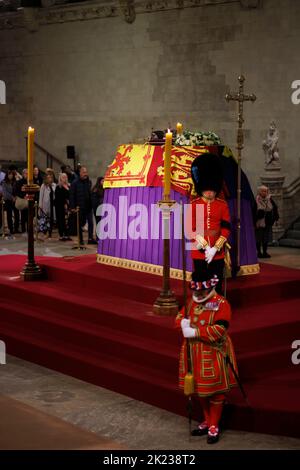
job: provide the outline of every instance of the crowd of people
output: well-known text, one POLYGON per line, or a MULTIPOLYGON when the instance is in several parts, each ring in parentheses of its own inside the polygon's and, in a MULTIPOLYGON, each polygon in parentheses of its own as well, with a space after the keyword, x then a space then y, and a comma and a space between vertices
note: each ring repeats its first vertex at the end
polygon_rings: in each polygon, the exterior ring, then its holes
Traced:
MULTIPOLYGON (((96 213, 99 206, 103 203, 104 191, 103 186, 104 178, 99 176, 93 186, 88 174, 87 167, 79 165, 76 171, 72 170, 70 166, 62 166, 60 173, 56 176, 52 168, 47 168, 43 176, 38 167, 34 166, 34 183, 40 185, 40 190, 37 194, 36 198, 38 209, 38 231, 46 238, 51 238, 53 229, 58 228, 59 240, 64 241, 71 240, 70 235, 76 235, 76 217, 75 212, 79 207, 79 233, 80 243, 83 244, 83 233, 82 229, 87 223, 88 229, 88 244, 97 244, 94 234, 94 222, 98 223, 100 218, 96 213)), ((19 233, 25 233, 27 229, 27 221, 28 215, 26 195, 22 187, 27 184, 27 168, 20 173, 17 168, 13 165, 5 172, 0 169, 0 199, 4 204, 4 209, 6 213, 9 236, 19 233)), ((257 254, 259 258, 266 258, 270 257, 267 251, 268 244, 271 240, 272 226, 279 218, 278 210, 267 186, 260 186, 257 193, 254 219, 257 248, 257 254)), ((0 211, 0 230, 3 229, 2 211, 0 211)))
MULTIPOLYGON (((94 220, 98 224, 99 218, 96 214, 97 208, 102 204, 104 195, 103 177, 98 177, 93 187, 86 167, 78 165, 77 170, 73 171, 70 166, 62 166, 61 171, 57 176, 52 168, 47 168, 43 174, 37 166, 34 167, 33 182, 41 187, 36 194, 37 220, 37 230, 44 239, 52 238, 53 230, 57 228, 60 241, 70 241, 72 235, 76 235, 77 227, 77 211, 79 211, 79 233, 80 243, 83 244, 83 227, 88 224, 88 244, 98 243, 94 236, 94 220)), ((0 201, 3 205, 4 211, 0 210, 0 230, 5 230, 3 217, 3 213, 6 213, 8 236, 20 233, 26 233, 27 229, 28 209, 28 203, 24 189, 28 179, 27 169, 23 169, 21 174, 15 166, 11 165, 6 171, 0 170, 0 201)))

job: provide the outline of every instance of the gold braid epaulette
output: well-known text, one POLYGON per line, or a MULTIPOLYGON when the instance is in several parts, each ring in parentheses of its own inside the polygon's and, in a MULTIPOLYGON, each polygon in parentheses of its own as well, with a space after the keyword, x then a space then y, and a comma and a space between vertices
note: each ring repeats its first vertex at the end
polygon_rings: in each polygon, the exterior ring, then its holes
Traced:
POLYGON ((224 236, 220 236, 215 243, 215 248, 219 251, 223 248, 224 244, 228 241, 227 240, 224 236))

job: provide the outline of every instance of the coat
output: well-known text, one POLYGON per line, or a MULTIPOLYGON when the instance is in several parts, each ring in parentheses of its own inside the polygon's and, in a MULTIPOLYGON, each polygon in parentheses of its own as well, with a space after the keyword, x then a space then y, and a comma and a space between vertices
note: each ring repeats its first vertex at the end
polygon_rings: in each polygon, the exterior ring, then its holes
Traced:
MULTIPOLYGON (((237 366, 233 346, 227 331, 231 318, 231 309, 228 301, 217 293, 204 304, 197 303, 191 300, 188 309, 188 315, 192 327, 196 328, 196 337, 188 340, 190 347, 195 388, 195 393, 199 396, 204 397, 213 395, 217 393, 225 393, 237 385, 234 375, 226 359, 227 355, 236 372, 237 366)), ((184 389, 184 377, 188 371, 187 352, 187 341, 185 338, 180 351, 179 374, 179 388, 184 389)), ((177 316, 175 322, 176 328, 181 328, 181 321, 184 317, 184 307, 177 316)))
MULTIPOLYGON (((192 201, 190 210, 188 224, 192 227, 192 231, 198 235, 197 230, 198 226, 203 229, 201 234, 211 248, 213 247, 219 238, 222 237, 227 241, 230 234, 230 215, 228 205, 226 201, 217 198, 212 201, 208 201, 201 197, 192 201), (203 224, 197 220, 198 214, 197 210, 197 206, 200 206, 203 211, 203 224)), ((204 260, 205 258, 205 251, 203 250, 193 249, 191 253, 192 258, 204 260)), ((224 259, 224 249, 223 247, 214 255, 214 260, 220 259, 224 259)), ((198 216, 202 217, 201 210, 198 216)))
POLYGON ((88 178, 83 180, 79 178, 72 182, 70 190, 70 209, 74 209, 79 206, 81 213, 85 214, 89 213, 92 209, 91 192, 91 182, 88 178))

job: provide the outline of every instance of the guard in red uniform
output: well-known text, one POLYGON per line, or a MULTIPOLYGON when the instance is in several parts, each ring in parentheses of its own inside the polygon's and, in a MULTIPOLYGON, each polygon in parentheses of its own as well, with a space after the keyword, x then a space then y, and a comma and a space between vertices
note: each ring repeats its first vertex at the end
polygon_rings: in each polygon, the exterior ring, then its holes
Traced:
POLYGON ((224 260, 225 252, 224 248, 230 234, 230 215, 228 206, 225 200, 217 197, 222 190, 223 180, 223 172, 220 159, 218 156, 211 154, 203 154, 195 159, 192 165, 191 171, 196 191, 199 196, 191 202, 191 220, 192 230, 195 235, 195 248, 191 251, 195 271, 199 276, 211 278, 213 274, 216 274, 219 280, 216 290, 222 294, 222 284, 224 268, 224 260), (197 210, 200 204, 202 207, 202 211, 197 210), (201 217, 201 220, 197 220, 197 217, 201 217))
POLYGON ((215 287, 218 282, 217 276, 199 282, 197 275, 193 272, 193 280, 190 285, 194 292, 187 309, 188 318, 184 317, 185 313, 183 308, 176 318, 176 327, 181 329, 185 339, 180 352, 179 377, 179 387, 183 389, 185 378, 189 371, 193 374, 194 392, 200 399, 203 411, 204 419, 192 433, 193 436, 207 435, 207 442, 211 444, 217 442, 219 438, 219 425, 226 393, 237 384, 233 370, 237 373, 237 366, 234 351, 231 340, 227 332, 231 318, 231 307, 225 298, 215 292, 215 287), (188 340, 191 356, 192 371, 188 370, 187 345, 188 340))

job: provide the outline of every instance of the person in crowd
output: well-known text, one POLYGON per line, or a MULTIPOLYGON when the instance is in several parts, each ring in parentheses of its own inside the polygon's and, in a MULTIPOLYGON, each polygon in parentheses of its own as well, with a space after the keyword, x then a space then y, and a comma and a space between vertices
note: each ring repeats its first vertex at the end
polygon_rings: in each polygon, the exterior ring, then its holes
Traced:
POLYGON ((97 210, 99 206, 103 203, 104 195, 104 189, 103 187, 104 179, 102 176, 98 177, 95 184, 92 189, 92 195, 91 193, 93 211, 96 221, 96 227, 99 222, 101 218, 101 216, 97 215, 97 210))
POLYGON ((88 244, 97 244, 97 242, 93 237, 93 231, 94 227, 93 218, 92 202, 91 193, 91 182, 89 178, 87 168, 83 166, 80 169, 79 178, 73 181, 70 190, 70 207, 73 212, 79 207, 80 213, 80 243, 83 244, 83 239, 82 228, 88 221, 88 244))
POLYGON ((263 185, 258 188, 258 192, 256 198, 256 215, 255 219, 256 221, 255 232, 256 238, 257 254, 258 258, 270 258, 271 256, 267 251, 268 244, 272 231, 272 227, 279 219, 279 215, 277 206, 275 202, 270 195, 269 188, 263 185))
POLYGON ((77 177, 76 173, 75 173, 69 165, 62 165, 61 167, 61 171, 62 173, 66 173, 68 177, 68 182, 71 184, 77 177))
POLYGON ((66 173, 59 173, 58 183, 55 190, 55 202, 56 220, 58 228, 60 240, 65 241, 72 240, 69 236, 68 225, 69 196, 70 191, 69 190, 70 185, 68 181, 68 177, 66 173))
POLYGON ((40 225, 40 229, 44 234, 48 234, 48 238, 51 238, 52 234, 53 226, 55 218, 55 212, 54 207, 55 195, 56 183, 54 183, 52 174, 48 173, 45 177, 44 182, 41 187, 39 197, 39 209, 40 225))
MULTIPOLYGON (((27 183, 28 172, 26 168, 22 170, 22 178, 17 180, 14 186, 13 193, 14 198, 15 196, 15 201, 16 207, 17 209, 18 198, 23 199, 25 199, 26 193, 22 190, 24 185, 28 184, 27 183)), ((28 210, 25 205, 25 207, 20 211, 21 213, 21 229, 22 233, 25 233, 26 231, 28 220, 28 210)), ((17 227, 15 227, 16 229, 19 225, 18 221, 17 227)), ((15 230, 16 234, 17 230, 15 230)))
POLYGON ((16 181, 13 172, 8 171, 2 184, 3 194, 4 205, 4 209, 7 215, 7 221, 10 235, 14 234, 14 232, 18 232, 19 216, 19 211, 15 207, 15 196, 13 195, 14 187, 16 181), (13 213, 14 215, 14 225, 13 222, 13 213))
POLYGON ((41 187, 43 183, 43 178, 38 167, 39 166, 34 166, 33 173, 33 183, 39 185, 41 187))
POLYGON ((80 177, 80 173, 81 165, 80 163, 77 163, 75 173, 76 177, 78 178, 80 177))
POLYGON ((22 177, 22 176, 19 172, 17 167, 15 167, 17 166, 13 164, 8 167, 8 171, 11 171, 13 174, 16 181, 20 180, 22 177))
POLYGON ((52 177, 54 183, 56 184, 57 182, 56 176, 54 170, 51 168, 46 168, 45 173, 46 176, 49 175, 52 177))

